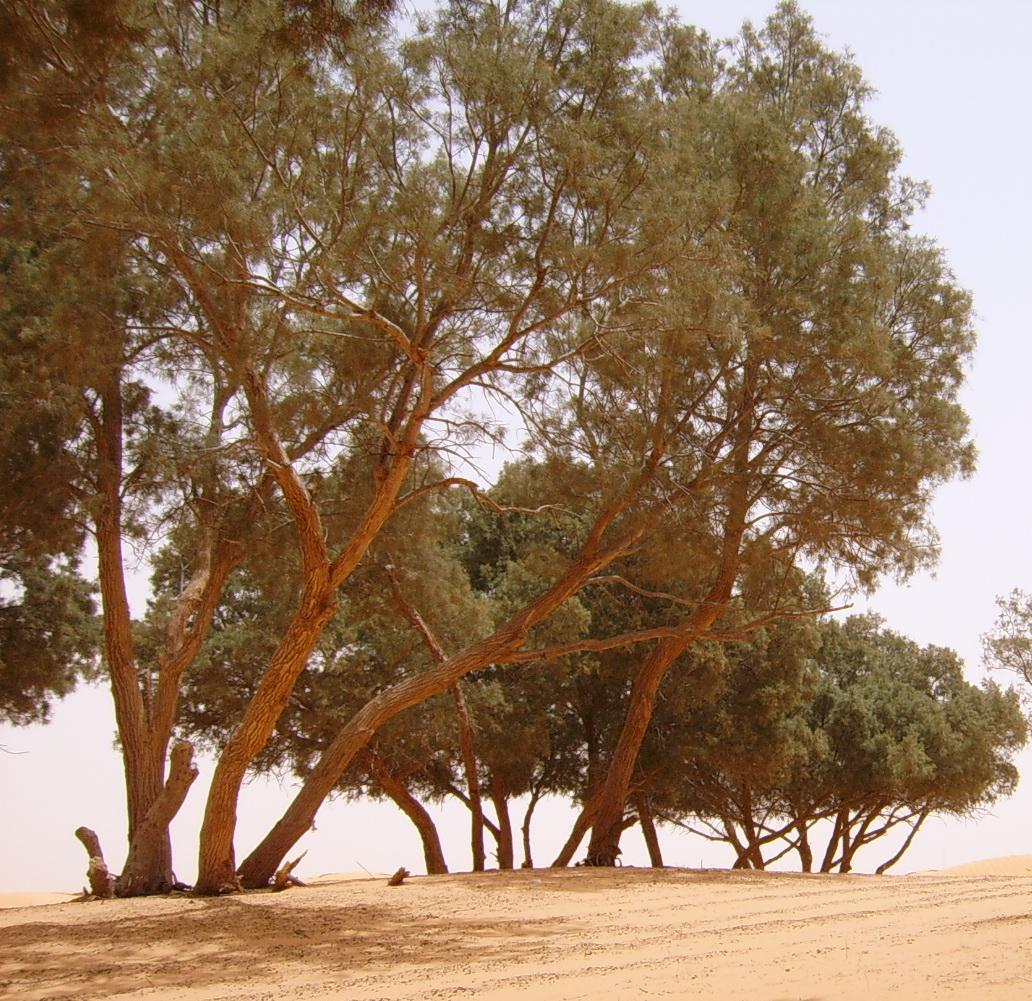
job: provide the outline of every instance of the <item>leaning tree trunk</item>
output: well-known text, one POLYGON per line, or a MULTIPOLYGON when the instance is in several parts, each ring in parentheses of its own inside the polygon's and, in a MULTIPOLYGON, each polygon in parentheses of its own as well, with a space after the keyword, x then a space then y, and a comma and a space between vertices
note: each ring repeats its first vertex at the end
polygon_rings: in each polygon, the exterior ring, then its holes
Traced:
POLYGON ((649 855, 651 866, 655 868, 663 868, 664 864, 660 845, 649 798, 646 793, 639 791, 634 798, 640 824, 649 855))
MULTIPOLYGON (((299 605, 267 667, 241 721, 228 740, 214 772, 201 827, 196 892, 207 896, 243 886, 236 872, 234 840, 238 797, 248 766, 267 743, 326 624, 337 611, 336 594, 360 562, 393 511, 412 462, 421 422, 414 414, 391 456, 378 468, 376 490, 350 539, 331 562, 318 507, 277 436, 266 378, 251 365, 232 357, 237 345, 227 343, 231 363, 238 366, 260 450, 271 469, 294 521, 305 582, 299 605)), ((299 832, 265 875, 261 885, 268 885, 299 832)), ((304 829, 315 820, 313 811, 304 829)), ((367 742, 369 733, 355 752, 367 742)))
POLYGON ((523 644, 531 628, 549 615, 580 587, 585 579, 623 553, 642 533, 633 527, 608 546, 590 549, 565 572, 551 587, 494 633, 447 660, 393 686, 371 699, 344 726, 323 753, 285 813, 238 869, 240 881, 245 888, 265 886, 295 843, 311 826, 322 803, 339 781, 346 768, 382 725, 405 710, 449 689, 460 678, 489 664, 501 662, 523 644))
POLYGON ((448 870, 438 832, 431 816, 420 801, 414 797, 401 780, 391 773, 380 757, 374 754, 370 756, 370 769, 375 779, 395 804, 400 808, 416 827, 422 842, 426 870, 429 875, 447 874, 448 870))
POLYGON ((918 832, 929 815, 930 811, 924 808, 918 816, 917 820, 911 826, 911 830, 900 848, 890 859, 878 866, 874 873, 877 875, 882 875, 899 861, 910 847, 918 832))
POLYGON ((659 689, 670 667, 685 650, 719 618, 730 598, 740 559, 739 549, 744 528, 748 503, 744 480, 735 487, 726 524, 720 569, 716 580, 697 609, 682 621, 676 634, 660 641, 647 657, 634 678, 625 720, 599 796, 598 809, 593 823, 587 858, 594 865, 615 865, 619 852, 619 842, 623 827, 623 814, 639 752, 650 723, 659 689))
POLYGON ((569 866, 582 841, 589 830, 597 813, 600 801, 600 790, 597 790, 583 807, 576 818, 571 832, 556 858, 551 864, 551 868, 563 868, 569 866))
MULTIPOLYGON (((288 701, 296 680, 327 623, 336 611, 332 590, 324 579, 307 588, 300 608, 292 620, 237 728, 219 757, 206 804, 200 836, 197 884, 194 891, 201 895, 212 895, 238 889, 233 841, 236 825, 238 795, 248 766, 266 742, 288 701)), ((281 862, 281 856, 262 884, 267 885, 281 862)))
POLYGON ((531 825, 533 814, 542 795, 542 785, 538 784, 532 791, 523 819, 521 828, 524 857, 522 868, 533 868, 533 861, 531 843, 531 825))
POLYGON ((624 807, 629 793, 631 779, 642 743, 649 726, 660 685, 673 662, 719 618, 730 600, 741 561, 741 546, 750 505, 748 479, 749 453, 753 419, 750 415, 757 369, 756 362, 748 361, 743 379, 741 412, 747 415, 735 432, 732 465, 736 478, 729 489, 727 510, 723 524, 720 557, 714 581, 695 610, 683 619, 674 635, 660 641, 645 660, 634 679, 624 724, 603 785, 588 850, 588 861, 597 865, 615 865, 618 854, 624 807))
POLYGON ((820 869, 820 873, 830 873, 834 866, 839 845, 847 836, 845 832, 848 828, 848 808, 840 808, 836 814, 833 829, 829 839, 820 869))
POLYGON ((660 641, 646 659, 634 680, 624 724, 605 779, 600 792, 598 809, 593 824, 587 855, 588 861, 594 865, 611 866, 616 864, 623 827, 624 809, 640 748, 650 723, 659 687, 670 666, 690 644, 696 636, 694 632, 660 641))

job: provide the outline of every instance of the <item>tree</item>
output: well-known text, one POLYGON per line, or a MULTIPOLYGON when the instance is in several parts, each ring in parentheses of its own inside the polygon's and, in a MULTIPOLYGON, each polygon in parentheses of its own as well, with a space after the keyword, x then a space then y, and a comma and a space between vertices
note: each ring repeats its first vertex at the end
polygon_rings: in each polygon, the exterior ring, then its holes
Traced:
POLYGON ((0 599, 0 718, 17 725, 44 722, 48 719, 53 697, 62 697, 73 689, 80 677, 91 677, 95 671, 97 644, 95 606, 88 587, 78 575, 66 568, 49 566, 41 560, 17 560, 13 557, 0 565, 0 585, 16 593, 16 597, 0 599))
MULTIPOLYGON (((268 743, 250 765, 252 771, 305 775, 347 718, 380 690, 437 659, 408 617, 418 606, 428 608, 425 620, 417 614, 421 627, 450 646, 490 630, 484 607, 471 591, 451 548, 457 513, 447 495, 439 495, 428 505, 406 507, 380 534, 368 560, 341 590, 341 609, 324 630, 268 743)), ((301 573, 290 540, 281 533, 248 558, 224 593, 207 642, 183 686, 178 732, 219 754, 253 699, 265 666, 291 616, 301 573)), ((453 761, 460 755, 455 701, 451 697, 432 699, 383 729, 339 781, 334 794, 389 796, 416 825, 424 842, 429 873, 447 871, 437 834, 417 795, 425 791, 440 799, 445 792, 424 780, 424 773, 443 758, 453 761)), ((178 571, 175 546, 165 552, 155 590, 159 594, 171 591, 164 578, 178 571)), ((320 484, 324 496, 341 490, 344 507, 351 469, 320 484)), ((160 639, 161 608, 154 608, 149 634, 160 639)), ((327 522, 331 544, 342 524, 333 518, 327 522)))
MULTIPOLYGON (((1028 685, 1032 686, 1032 597, 1019 589, 1013 589, 1008 596, 996 598, 998 616, 991 631, 982 636, 983 660, 988 667, 1002 669, 1015 673, 1028 685)), ((1026 688, 1025 699, 1032 697, 1026 688)))
MULTIPOLYGON (((190 137, 178 133, 177 109, 165 100, 184 80, 173 80, 175 63, 199 36, 217 34, 215 11, 202 5, 141 5, 127 2, 106 7, 103 18, 74 4, 20 3, 7 11, 3 168, 6 252, 5 384, 29 434, 3 439, 4 464, 20 463, 29 476, 5 483, 4 516, 24 534, 52 510, 48 533, 78 542, 87 530, 96 544, 103 609, 105 661, 112 684, 126 776, 130 848, 118 893, 155 892, 173 883, 167 824, 194 774, 187 755, 174 758, 183 765, 166 783, 165 763, 181 678, 200 647, 223 584, 246 550, 248 534, 259 534, 274 480, 237 447, 233 430, 239 381, 203 344, 204 314, 172 269, 154 253, 153 232, 139 231, 140 205, 177 212, 198 206, 170 192, 166 179, 189 154, 190 137), (165 602, 164 637, 150 664, 140 664, 129 613, 122 548, 128 537, 146 551, 151 540, 183 521, 193 525, 193 550, 182 552, 175 600, 165 602)), ((325 8, 324 4, 292 4, 278 23, 260 22, 256 41, 286 60, 298 43, 299 19, 325 8)), ((225 188, 208 176, 207 191, 225 188)))
MULTIPOLYGON (((383 27, 349 22, 346 38, 304 29, 325 4, 242 3, 120 6, 122 43, 106 54, 60 143, 51 142, 42 119, 4 130, 4 164, 19 167, 17 220, 54 261, 41 330, 57 344, 62 302, 87 301, 94 307, 73 328, 92 362, 75 400, 93 447, 88 509, 98 543, 107 653, 127 765, 132 833, 161 797, 168 740, 183 678, 202 647, 225 585, 279 518, 288 517, 299 576, 293 604, 249 701, 220 751, 200 838, 198 892, 265 883, 372 735, 399 714, 493 664, 541 660, 527 638, 604 567, 640 543, 653 561, 680 559, 693 573, 671 607, 695 609, 647 634, 661 642, 634 696, 634 720, 646 720, 659 678, 680 652, 715 625, 744 571, 780 581, 795 557, 841 560, 863 577, 921 561, 928 489, 969 463, 963 416, 953 398, 970 341, 966 304, 935 248, 904 234, 920 190, 894 176, 899 150, 859 113, 866 92, 850 62, 825 54, 790 7, 762 39, 746 32, 736 64, 724 66, 712 42, 652 10, 592 0, 498 4, 453 0, 399 46, 383 27), (458 468, 438 476, 439 459, 496 439, 483 400, 517 406, 535 448, 562 478, 530 508, 576 496, 579 524, 562 559, 540 576, 540 590, 491 632, 374 694, 341 725, 280 822, 238 868, 232 840, 243 775, 269 742, 304 668, 381 533, 398 512, 451 488, 476 489, 458 468), (183 524, 182 589, 169 607, 166 647, 151 671, 138 671, 121 571, 121 536, 136 524, 157 531, 183 524), (321 488, 337 469, 351 470, 345 496, 321 488), (41 201, 26 180, 53 177, 41 201)), ((73 23, 58 16, 28 21, 43 62, 16 81, 25 110, 60 104, 73 23)), ((640 736, 633 731, 616 753, 599 832, 620 815, 640 736)), ((630 640, 584 638, 593 651, 630 640)), ((763 616, 782 611, 772 584, 763 616)), ((160 886, 159 872, 131 883, 160 886)))
POLYGON ((666 737, 675 761, 657 794, 663 816, 671 816, 704 836, 733 845, 737 867, 762 868, 791 851, 798 852, 803 870, 850 872, 857 852, 899 827, 910 828, 900 848, 876 870, 881 873, 899 861, 928 817, 935 814, 968 815, 1013 792, 1019 776, 1011 760, 1029 736, 1015 694, 987 682, 980 688, 965 681, 960 660, 951 650, 918 644, 884 628, 876 616, 854 616, 841 623, 831 620, 821 622, 807 660, 791 657, 792 643, 769 642, 784 626, 730 651, 736 664, 718 701, 701 707, 666 737), (812 836, 823 831, 827 838, 823 852, 816 854, 812 836))
MULTIPOLYGON (((972 344, 969 296, 957 287, 939 249, 909 231, 909 217, 924 196, 922 187, 896 174, 901 152, 891 134, 874 126, 863 113, 869 90, 851 59, 825 50, 807 17, 785 2, 759 32, 747 25, 713 85, 714 101, 720 109, 714 143, 733 195, 726 209, 726 269, 707 316, 692 326, 667 318, 662 351, 693 345, 684 382, 695 394, 675 401, 692 413, 691 437, 678 454, 677 477, 695 504, 679 508, 693 518, 667 526, 664 540, 693 538, 696 590, 684 595, 694 606, 643 660, 635 678, 624 728, 603 787, 585 811, 593 827, 589 858, 611 864, 634 764, 664 675, 701 633, 714 628, 747 577, 766 580, 768 594, 755 610, 758 618, 781 609, 776 585, 797 560, 833 563, 865 586, 887 571, 903 575, 935 556, 934 534, 926 518, 932 487, 971 468, 972 450, 957 392, 972 344)), ((655 338, 622 347, 618 354, 631 372, 657 347, 655 338)), ((601 433, 578 416, 580 446, 590 449, 601 433)), ((693 84, 677 78, 672 69, 664 81, 672 101, 693 84)), ((627 376, 600 371, 599 382, 611 393, 627 376)))

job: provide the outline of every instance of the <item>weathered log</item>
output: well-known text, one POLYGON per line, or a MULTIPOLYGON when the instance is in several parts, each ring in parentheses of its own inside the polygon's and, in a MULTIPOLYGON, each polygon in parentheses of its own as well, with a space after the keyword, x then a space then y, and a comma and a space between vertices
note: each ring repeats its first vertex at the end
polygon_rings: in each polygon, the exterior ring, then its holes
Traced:
POLYGON ((89 859, 87 874, 90 888, 89 892, 84 895, 86 899, 93 897, 104 899, 114 898, 115 892, 115 879, 109 871, 104 859, 98 835, 90 829, 82 826, 75 831, 76 837, 86 849, 89 859))
POLYGON ((275 874, 272 885, 273 890, 277 891, 281 891, 293 886, 304 886, 305 884, 298 878, 292 875, 294 868, 300 863, 307 853, 306 851, 292 861, 281 867, 275 874))

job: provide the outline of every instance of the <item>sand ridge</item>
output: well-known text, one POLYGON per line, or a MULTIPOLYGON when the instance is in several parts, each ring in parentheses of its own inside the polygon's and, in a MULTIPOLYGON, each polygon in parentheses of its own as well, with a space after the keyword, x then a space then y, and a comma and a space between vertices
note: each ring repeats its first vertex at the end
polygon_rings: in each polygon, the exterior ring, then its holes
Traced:
POLYGON ((845 1001, 903 997, 916 1001, 945 998, 1014 999, 1032 997, 1032 875, 942 872, 899 877, 829 876, 725 871, 625 869, 530 870, 415 878, 392 890, 383 879, 327 876, 308 888, 217 899, 173 898, 58 904, 0 911, 0 996, 35 1001, 64 998, 183 999, 190 1001, 338 998, 353 1001, 450 1001, 458 999, 558 1001, 714 998, 724 1001, 845 1001))

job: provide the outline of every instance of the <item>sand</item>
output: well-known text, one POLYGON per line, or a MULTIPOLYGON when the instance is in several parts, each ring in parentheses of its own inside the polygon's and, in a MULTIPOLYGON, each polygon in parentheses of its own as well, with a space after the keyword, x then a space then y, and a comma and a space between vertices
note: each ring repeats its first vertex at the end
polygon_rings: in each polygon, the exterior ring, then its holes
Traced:
POLYGON ((909 876, 814 876, 698 870, 541 870, 415 878, 392 890, 381 878, 326 877, 305 888, 216 899, 173 898, 15 906, 0 911, 0 996, 27 1000, 89 998, 269 1001, 282 999, 546 1001, 707 998, 717 1001, 858 1001, 862 999, 1024 999, 1032 997, 1032 857, 909 876))

